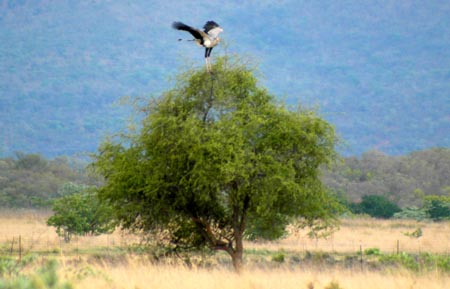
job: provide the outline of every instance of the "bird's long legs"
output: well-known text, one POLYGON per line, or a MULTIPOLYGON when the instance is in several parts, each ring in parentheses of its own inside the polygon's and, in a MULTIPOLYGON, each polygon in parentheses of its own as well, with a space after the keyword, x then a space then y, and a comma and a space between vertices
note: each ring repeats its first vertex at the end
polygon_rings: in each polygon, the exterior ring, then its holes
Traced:
POLYGON ((205 58, 206 70, 209 72, 211 72, 210 55, 212 50, 212 46, 211 48, 206 48, 205 51, 205 58))
POLYGON ((209 61, 209 57, 206 57, 205 59, 205 63, 207 72, 211 72, 210 62, 209 61))

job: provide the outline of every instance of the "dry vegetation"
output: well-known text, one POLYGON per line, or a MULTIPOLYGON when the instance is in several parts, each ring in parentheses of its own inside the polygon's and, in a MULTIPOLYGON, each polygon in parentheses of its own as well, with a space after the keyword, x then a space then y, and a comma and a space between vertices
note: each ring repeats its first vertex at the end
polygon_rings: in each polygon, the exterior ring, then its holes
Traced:
MULTIPOLYGON (((17 240, 20 235, 24 253, 35 252, 43 256, 57 252, 52 258, 58 258, 61 265, 59 273, 62 278, 70 281, 78 288, 204 288, 253 288, 321 288, 344 288, 348 289, 359 288, 369 289, 374 288, 450 288, 450 275, 436 271, 417 273, 402 269, 367 269, 361 270, 357 267, 347 268, 336 266, 308 266, 304 263, 292 263, 288 257, 284 263, 271 262, 271 257, 278 252, 285 252, 288 256, 310 252, 326 252, 336 254, 356 253, 361 248, 378 248, 387 254, 397 251, 397 240, 400 245, 400 250, 414 253, 423 252, 431 252, 445 255, 450 253, 450 223, 420 223, 413 221, 382 221, 370 219, 344 220, 340 229, 327 239, 310 240, 305 231, 301 231, 277 242, 246 242, 248 269, 239 275, 232 271, 225 255, 212 256, 198 256, 202 260, 207 259, 208 266, 204 266, 205 262, 197 262, 192 258, 191 266, 187 266, 181 259, 157 263, 148 256, 128 253, 115 258, 114 248, 120 248, 135 242, 135 238, 117 232, 109 236, 81 237, 68 245, 60 241, 53 229, 46 226, 45 222, 50 212, 24 211, 1 211, 0 216, 0 254, 9 255, 13 238, 17 249, 17 240), (419 238, 410 237, 405 233, 410 233, 420 227, 423 235, 419 238), (101 251, 97 248, 108 248, 112 251, 101 251), (258 262, 262 258, 265 263, 258 262)), ((14 250, 13 255, 18 253, 14 250)))
POLYGON ((75 249, 89 249, 93 247, 110 247, 126 246, 136 242, 137 238, 119 231, 109 235, 75 237, 73 242, 66 244, 56 233, 54 227, 50 227, 46 225, 46 221, 51 214, 51 211, 21 210, 14 211, 12 210, 0 211, 0 246, 6 247, 10 248, 14 240, 14 247, 17 248, 20 235, 23 251, 26 253, 32 252, 53 251, 60 250, 69 252, 75 249))
POLYGON ((265 269, 251 269, 239 275, 226 269, 193 269, 182 266, 157 266, 135 262, 131 262, 123 265, 111 267, 106 265, 93 267, 98 272, 102 274, 95 273, 78 283, 78 288, 106 288, 110 287, 119 288, 154 288, 167 289, 171 288, 196 289, 234 289, 238 288, 247 289, 273 289, 323 288, 338 289, 336 288, 393 289, 416 288, 439 289, 450 288, 450 278, 433 273, 417 276, 408 272, 401 272, 385 274, 378 272, 357 272, 346 270, 318 271, 311 271, 299 269, 295 270, 289 270, 285 268, 265 269), (334 282, 335 287, 331 287, 334 282))
MULTIPOLYGON (((353 253, 359 250, 361 245, 363 249, 372 248, 378 248, 384 252, 391 253, 396 252, 398 243, 401 251, 413 253, 427 252, 445 254, 450 254, 450 222, 442 222, 436 223, 399 220, 379 220, 367 218, 367 219, 344 219, 338 231, 326 238, 318 239, 309 238, 306 230, 295 232, 286 238, 273 242, 246 242, 246 249, 258 249, 274 251, 284 250, 292 252, 319 251, 324 252, 353 253), (420 228, 422 232, 421 238, 415 238, 407 235, 420 228)), ((50 212, 25 210, 21 211, 0 211, 0 244, 6 245, 11 243, 14 237, 16 241, 20 235, 22 240, 25 251, 50 250, 62 247, 63 249, 88 248, 92 246, 106 247, 129 245, 138 240, 129 235, 118 232, 108 235, 80 237, 76 238, 72 244, 62 244, 54 229, 46 225, 46 219, 50 216, 50 212)))
POLYGON ((248 244, 247 247, 272 250, 283 249, 291 251, 320 251, 344 253, 351 253, 359 251, 361 245, 363 249, 372 248, 378 248, 382 251, 388 253, 396 252, 398 243, 400 251, 415 253, 426 252, 448 254, 450 253, 450 222, 442 222, 438 223, 397 220, 378 220, 369 218, 367 219, 343 219, 339 230, 327 238, 317 239, 312 239, 308 237, 307 230, 300 231, 276 242, 264 243, 263 244, 253 243, 248 244), (423 234, 419 239, 408 235, 420 228, 423 234))

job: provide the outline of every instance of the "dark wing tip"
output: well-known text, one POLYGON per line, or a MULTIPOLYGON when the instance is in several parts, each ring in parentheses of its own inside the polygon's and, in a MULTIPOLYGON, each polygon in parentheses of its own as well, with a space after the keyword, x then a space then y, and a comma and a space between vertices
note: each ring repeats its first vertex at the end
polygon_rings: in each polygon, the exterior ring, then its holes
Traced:
POLYGON ((194 29, 194 28, 189 26, 182 22, 176 21, 172 23, 172 28, 179 30, 189 31, 194 29))
POLYGON ((187 31, 188 32, 197 39, 201 39, 204 37, 201 35, 201 31, 200 31, 197 29, 187 25, 181 22, 173 22, 172 25, 173 28, 177 30, 187 31))
POLYGON ((210 30, 217 27, 221 27, 214 21, 210 21, 212 20, 208 21, 207 21, 203 27, 205 32, 207 33, 210 30))
POLYGON ((172 28, 179 30, 185 26, 186 26, 184 23, 175 21, 175 22, 172 23, 172 28))

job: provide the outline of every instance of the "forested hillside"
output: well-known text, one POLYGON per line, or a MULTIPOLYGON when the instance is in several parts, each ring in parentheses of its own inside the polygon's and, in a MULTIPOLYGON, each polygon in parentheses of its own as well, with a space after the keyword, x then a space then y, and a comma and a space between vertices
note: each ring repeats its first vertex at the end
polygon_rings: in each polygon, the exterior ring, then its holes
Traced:
POLYGON ((17 153, 13 158, 0 158, 0 208, 9 207, 15 208, 46 207, 50 205, 49 201, 56 198, 62 197, 71 186, 77 186, 94 185, 98 184, 98 180, 90 176, 86 170, 86 162, 78 159, 63 157, 57 157, 53 159, 49 159, 37 154, 31 154, 17 153))
POLYGON ((450 37, 450 2, 437 0, 425 1, 293 1, 161 1, 19 0, 0 0, 0 156, 10 156, 19 151, 52 157, 96 150, 101 138, 124 127, 131 111, 126 107, 112 105, 121 97, 129 95, 147 98, 169 88, 178 68, 187 62, 201 67, 204 63, 202 50, 189 42, 178 42, 177 38, 190 37, 170 28, 172 21, 178 20, 200 27, 207 20, 214 19, 225 29, 221 36, 225 42, 213 51, 213 56, 228 53, 238 53, 247 56, 259 64, 264 84, 270 91, 289 103, 300 102, 309 106, 318 106, 324 117, 335 125, 345 144, 339 150, 346 155, 357 155, 372 149, 395 155, 433 147, 450 147, 450 37))
POLYGON ((365 153, 360 157, 348 157, 343 159, 343 162, 336 166, 331 170, 325 172, 324 181, 329 187, 351 202, 360 201, 362 196, 369 195, 375 195, 384 196, 397 204, 401 207, 412 206, 422 206, 423 196, 430 195, 443 195, 450 196, 450 149, 438 148, 414 152, 407 155, 399 156, 389 156, 378 151, 372 151, 365 153))
MULTIPOLYGON (((450 149, 440 148, 429 149, 400 156, 389 156, 378 151, 365 152, 361 157, 346 157, 330 170, 324 170, 323 181, 327 186, 349 202, 359 202, 363 196, 370 195, 385 196, 401 207, 414 206, 421 206, 423 197, 429 195, 443 195, 450 196, 450 149)), ((0 207, 36 207, 49 206, 49 201, 62 196, 71 191, 73 186, 99 185, 100 181, 86 170, 87 162, 79 159, 63 157, 48 159, 40 155, 32 154, 17 153, 13 158, 0 158, 0 207)))

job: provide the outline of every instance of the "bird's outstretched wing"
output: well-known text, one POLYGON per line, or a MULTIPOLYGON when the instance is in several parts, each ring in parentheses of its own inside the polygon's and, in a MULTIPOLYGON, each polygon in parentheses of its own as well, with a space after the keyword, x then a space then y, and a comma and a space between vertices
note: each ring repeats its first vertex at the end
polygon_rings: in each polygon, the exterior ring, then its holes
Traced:
POLYGON ((213 38, 217 38, 218 34, 224 30, 215 22, 213 21, 207 21, 205 25, 203 26, 205 34, 206 33, 213 38))
POLYGON ((203 34, 202 36, 203 31, 197 29, 187 25, 181 22, 173 22, 171 26, 175 29, 189 32, 193 37, 200 40, 203 39, 203 34))
POLYGON ((219 26, 216 22, 212 21, 207 21, 203 27, 204 28, 204 32, 208 33, 211 29, 213 29, 217 27, 219 27, 219 26))

